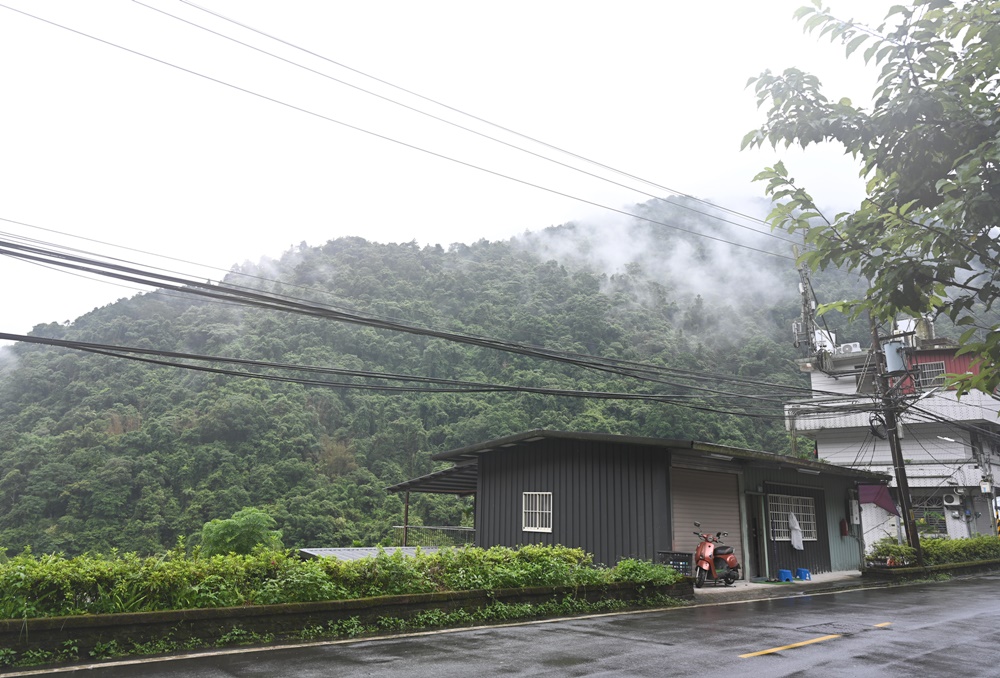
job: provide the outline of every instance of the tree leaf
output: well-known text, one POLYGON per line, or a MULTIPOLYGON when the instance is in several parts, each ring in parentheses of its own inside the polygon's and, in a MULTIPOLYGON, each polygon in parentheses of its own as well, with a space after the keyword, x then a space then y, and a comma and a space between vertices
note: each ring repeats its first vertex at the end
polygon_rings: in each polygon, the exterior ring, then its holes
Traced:
POLYGON ((845 49, 846 55, 848 57, 861 46, 861 45, 871 37, 866 34, 862 34, 850 40, 845 49))

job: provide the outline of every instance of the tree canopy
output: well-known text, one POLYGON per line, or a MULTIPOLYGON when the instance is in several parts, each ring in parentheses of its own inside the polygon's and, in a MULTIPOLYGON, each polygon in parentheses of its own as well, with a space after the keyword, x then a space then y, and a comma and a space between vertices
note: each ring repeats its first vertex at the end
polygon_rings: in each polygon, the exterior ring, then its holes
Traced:
POLYGON ((248 555, 258 546, 274 549, 282 548, 281 532, 274 529, 277 525, 276 521, 265 512, 255 508, 249 507, 236 512, 230 519, 214 519, 203 525, 201 544, 204 555, 224 555, 230 553, 241 555, 248 555))
POLYGON ((993 0, 917 0, 910 6, 894 5, 882 25, 873 28, 836 18, 818 2, 795 12, 805 29, 844 43, 847 57, 862 49, 865 62, 881 68, 870 110, 843 99, 827 99, 816 77, 791 67, 778 75, 767 71, 751 79, 760 107, 768 109, 766 123, 744 136, 743 147, 810 145, 833 141, 861 162, 861 174, 867 181, 865 199, 855 211, 824 216, 810 192, 795 184, 783 162, 768 168, 755 178, 767 182, 766 193, 776 202, 769 218, 774 227, 803 234, 807 249, 800 258, 814 269, 845 266, 862 274, 870 282, 866 295, 836 305, 855 316, 868 311, 884 321, 898 314, 944 314, 966 328, 959 341, 963 350, 979 357, 979 374, 961 377, 960 389, 978 388, 991 393, 1000 385, 1000 323, 994 307, 1000 294, 1000 241, 997 233, 1000 210, 1000 2, 993 0))
MULTIPOLYGON (((789 453, 779 395, 803 393, 809 380, 797 369, 787 327, 798 312, 797 273, 781 258, 731 251, 725 267, 723 244, 642 224, 616 237, 645 243, 642 259, 610 271, 593 265, 591 253, 601 248, 585 229, 566 224, 510 241, 444 247, 371 243, 357 237, 292 248, 280 258, 234 268, 225 281, 424 327, 663 367, 676 373, 662 383, 638 381, 620 375, 413 334, 157 291, 116 302, 65 324, 37 325, 33 336, 281 363, 563 390, 658 392, 675 398, 666 402, 577 398, 530 392, 371 391, 350 387, 390 383, 357 375, 329 387, 205 373, 27 342, 0 349, 0 555, 31 547, 34 552, 163 552, 184 536, 186 545, 233 550, 224 531, 239 516, 264 532, 279 530, 286 547, 390 544, 404 511, 402 498, 384 487, 442 468, 432 454, 539 427, 706 441, 789 453), (238 514, 246 506, 263 513, 238 514)), ((470 525, 473 505, 467 499, 418 493, 409 503, 411 525, 470 525)), ((658 202, 641 206, 660 222, 687 220, 686 225, 734 240, 726 222, 692 217, 672 203, 658 202)), ((816 276, 821 288, 850 284, 849 276, 834 272, 816 276)), ((849 338, 851 330, 834 320, 833 328, 849 338)))

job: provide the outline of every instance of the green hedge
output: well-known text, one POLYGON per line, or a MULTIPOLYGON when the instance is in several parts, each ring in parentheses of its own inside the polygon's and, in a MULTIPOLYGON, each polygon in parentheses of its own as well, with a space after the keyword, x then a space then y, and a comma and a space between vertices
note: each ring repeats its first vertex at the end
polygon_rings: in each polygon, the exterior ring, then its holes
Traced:
MULTIPOLYGON (((1000 538, 986 535, 963 539, 921 539, 921 546, 925 565, 936 565, 954 563, 965 563, 979 561, 1000 559, 1000 538)), ((875 561, 889 561, 899 566, 916 564, 915 550, 906 545, 901 545, 891 538, 886 538, 876 543, 868 559, 875 561)))
POLYGON ((180 548, 158 558, 140 558, 134 554, 86 555, 70 558, 54 555, 34 556, 29 551, 0 564, 0 618, 13 619, 84 614, 96 614, 351 599, 414 593, 537 586, 575 586, 616 582, 629 582, 652 585, 673 583, 681 577, 671 568, 628 558, 613 568, 594 567, 591 556, 579 549, 531 545, 516 549, 463 547, 410 557, 398 552, 354 561, 343 561, 330 558, 302 561, 291 552, 261 549, 250 555, 188 555, 180 548))

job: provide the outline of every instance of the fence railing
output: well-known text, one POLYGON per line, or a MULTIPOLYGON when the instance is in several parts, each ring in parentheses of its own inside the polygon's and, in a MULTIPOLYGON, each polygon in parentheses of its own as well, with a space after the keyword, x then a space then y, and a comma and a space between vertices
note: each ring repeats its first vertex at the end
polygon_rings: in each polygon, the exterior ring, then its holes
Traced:
POLYGON ((393 526, 395 546, 406 546, 437 547, 470 545, 475 543, 475 529, 468 527, 430 526, 393 526))

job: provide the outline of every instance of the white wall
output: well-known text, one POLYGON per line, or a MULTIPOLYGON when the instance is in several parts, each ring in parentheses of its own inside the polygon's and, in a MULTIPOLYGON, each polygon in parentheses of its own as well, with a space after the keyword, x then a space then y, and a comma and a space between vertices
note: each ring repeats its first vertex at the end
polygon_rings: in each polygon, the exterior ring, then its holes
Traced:
POLYGON ((847 375, 839 377, 834 377, 818 371, 812 371, 810 375, 812 389, 818 391, 829 392, 848 395, 854 395, 857 391, 856 379, 854 375, 847 375))
POLYGON ((875 504, 861 504, 861 523, 866 554, 870 553, 874 543, 885 537, 898 538, 898 517, 875 504))
MULTIPOLYGON (((874 438, 867 427, 861 428, 831 428, 815 431, 813 435, 817 442, 820 459, 838 465, 866 467, 870 465, 892 465, 891 453, 887 441, 874 438)), ((904 427, 901 448, 904 460, 919 464, 956 464, 973 459, 969 441, 960 434, 942 424, 914 424, 904 427)))

